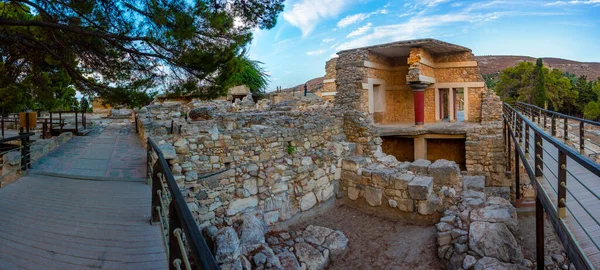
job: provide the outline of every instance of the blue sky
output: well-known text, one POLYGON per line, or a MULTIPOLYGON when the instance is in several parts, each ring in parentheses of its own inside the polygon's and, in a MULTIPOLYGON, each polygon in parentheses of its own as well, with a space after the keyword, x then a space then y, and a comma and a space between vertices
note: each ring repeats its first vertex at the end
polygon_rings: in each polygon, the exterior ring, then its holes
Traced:
POLYGON ((471 48, 475 55, 523 55, 537 57, 556 57, 587 62, 600 62, 600 0, 579 0, 563 1, 557 0, 539 1, 499 0, 477 1, 442 0, 294 0, 287 1, 275 27, 269 30, 256 30, 248 52, 251 58, 263 62, 265 68, 271 77, 271 91, 277 86, 290 87, 325 74, 325 62, 341 50, 401 40, 424 38, 435 38, 471 48))

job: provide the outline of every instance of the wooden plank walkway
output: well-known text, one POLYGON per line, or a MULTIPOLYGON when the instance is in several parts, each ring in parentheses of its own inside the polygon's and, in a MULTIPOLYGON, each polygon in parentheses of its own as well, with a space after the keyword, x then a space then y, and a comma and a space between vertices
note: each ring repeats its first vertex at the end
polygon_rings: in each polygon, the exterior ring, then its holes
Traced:
MULTIPOLYGON (((123 143, 135 143, 135 134, 123 133, 121 128, 110 126, 101 134, 89 141, 62 145, 42 163, 34 164, 40 174, 32 173, 0 189, 0 269, 168 269, 164 244, 160 227, 149 223, 151 202, 150 188, 144 181, 130 181, 132 177, 136 177, 145 172, 145 151, 138 149, 133 153, 144 153, 133 158, 125 149, 118 150, 119 140, 123 143), (76 157, 80 158, 99 149, 105 149, 108 145, 112 145, 110 153, 105 155, 107 162, 98 168, 88 168, 92 171, 102 171, 105 178, 93 175, 88 180, 82 170, 70 171, 72 166, 60 166, 52 172, 65 177, 42 175, 49 167, 44 165, 66 162, 76 163, 76 157), (64 154, 72 154, 69 148, 77 148, 75 160, 65 160, 64 154), (129 167, 114 168, 114 164, 125 162, 129 167), (113 141, 107 139, 114 136, 113 141)), ((129 148, 140 148, 139 138, 137 143, 129 148)))
MULTIPOLYGON (((589 261, 595 268, 600 269, 600 224, 593 219, 600 220, 600 199, 596 196, 600 195, 600 178, 567 156, 567 195, 566 204, 568 209, 565 217, 563 220, 570 232, 576 240, 580 248, 585 254, 589 261)), ((544 166, 543 171, 544 177, 537 178, 539 183, 547 197, 553 202, 555 212, 558 206, 557 192, 559 183, 557 179, 558 173, 558 149, 553 145, 545 140, 543 140, 544 155, 543 160, 544 166)), ((533 135, 531 129, 529 133, 530 139, 530 145, 529 149, 530 157, 528 161, 534 169, 534 157, 535 149, 533 135)))

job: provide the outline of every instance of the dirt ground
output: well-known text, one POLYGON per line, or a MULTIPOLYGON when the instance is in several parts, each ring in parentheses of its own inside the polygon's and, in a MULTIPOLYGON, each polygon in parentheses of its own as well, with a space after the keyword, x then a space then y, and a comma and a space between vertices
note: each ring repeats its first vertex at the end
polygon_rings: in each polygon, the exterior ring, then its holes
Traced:
MULTIPOLYGON (((535 213, 518 213, 519 229, 519 236, 517 236, 517 240, 521 246, 523 251, 524 257, 534 262, 536 261, 536 242, 535 227, 536 229, 535 213)), ((544 233, 545 255, 548 256, 559 253, 565 253, 564 249, 557 236, 550 222, 545 217, 544 228, 544 233)))
POLYGON ((349 249, 344 259, 329 265, 328 269, 437 269, 445 269, 442 262, 437 258, 436 237, 436 230, 434 226, 414 226, 406 225, 374 216, 356 209, 345 206, 339 206, 308 221, 297 224, 292 228, 303 228, 311 224, 322 226, 342 231, 349 238, 349 249))

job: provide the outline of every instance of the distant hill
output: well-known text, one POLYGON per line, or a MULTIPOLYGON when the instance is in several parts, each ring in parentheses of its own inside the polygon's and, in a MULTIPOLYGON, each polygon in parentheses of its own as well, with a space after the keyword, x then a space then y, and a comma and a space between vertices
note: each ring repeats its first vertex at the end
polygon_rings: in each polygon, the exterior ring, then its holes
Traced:
MULTIPOLYGON (((549 58, 542 58, 545 66, 558 69, 564 72, 568 72, 577 76, 586 75, 588 79, 595 80, 600 77, 600 63, 596 62, 580 62, 564 59, 547 57, 549 58)), ((523 61, 535 62, 536 58, 525 56, 509 56, 488 55, 484 56, 477 56, 475 57, 478 62, 482 74, 491 74, 499 72, 508 67, 514 66, 523 61)))
MULTIPOLYGON (((324 77, 318 77, 310 80, 306 82, 308 92, 315 92, 321 89, 323 83, 324 77)), ((284 92, 294 92, 292 91, 299 92, 303 92, 304 90, 304 83, 294 87, 283 89, 281 90, 284 92)))
MULTIPOLYGON (((544 65, 551 68, 556 68, 564 72, 568 72, 577 76, 586 75, 589 80, 597 80, 600 76, 600 63, 596 62, 579 62, 565 59, 548 57, 543 59, 544 65)), ((525 56, 512 56, 490 55, 478 56, 475 57, 478 62, 482 74, 492 74, 497 73, 505 69, 505 68, 514 66, 521 62, 526 61, 535 63, 536 58, 525 56)), ((321 89, 324 77, 319 77, 307 81, 307 87, 309 92, 315 92, 321 89)), ((283 89, 282 92, 304 92, 304 83, 303 83, 294 87, 283 89)))

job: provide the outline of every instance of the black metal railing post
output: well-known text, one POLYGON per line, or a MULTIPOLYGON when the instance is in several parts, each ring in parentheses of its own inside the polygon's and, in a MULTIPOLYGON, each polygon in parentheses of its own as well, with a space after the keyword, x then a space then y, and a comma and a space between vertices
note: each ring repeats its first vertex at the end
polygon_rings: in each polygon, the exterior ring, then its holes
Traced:
POLYGON ((543 177, 543 155, 544 157, 543 150, 543 144, 541 135, 539 133, 535 132, 534 143, 535 141, 535 157, 534 161, 535 171, 535 176, 538 177, 543 177))
POLYGON ((547 117, 545 113, 543 113, 544 120, 543 123, 544 127, 543 125, 544 130, 547 130, 547 117))
POLYGON ((563 135, 565 143, 567 143, 569 141, 568 128, 568 118, 564 118, 564 129, 563 133, 564 133, 563 135))
POLYGON ((539 198, 540 197, 536 197, 535 204, 536 212, 535 210, 536 216, 536 252, 537 270, 543 270, 545 267, 544 258, 545 254, 544 249, 544 239, 545 241, 544 232, 544 212, 542 204, 539 198))
POLYGON ((78 113, 79 112, 75 111, 75 134, 73 135, 78 135, 79 131, 78 126, 78 113))
POLYGON ((556 118, 555 114, 552 114, 551 123, 551 133, 554 138, 556 135, 556 118))
POLYGON ((567 175, 566 152, 559 150, 558 161, 558 177, 557 175, 558 181, 558 218, 564 218, 566 214, 566 184, 567 178, 566 173, 567 175))
POLYGON ((584 143, 585 139, 584 132, 584 127, 585 123, 582 121, 579 126, 579 148, 580 154, 584 155, 585 154, 584 143))
POLYGON ((517 204, 521 203, 520 202, 520 163, 519 165, 520 159, 519 154, 517 150, 515 149, 514 153, 515 159, 515 184, 516 188, 515 189, 517 204))
POLYGON ((524 124, 525 130, 525 156, 528 157, 529 157, 530 147, 530 143, 529 128, 527 123, 524 124))

